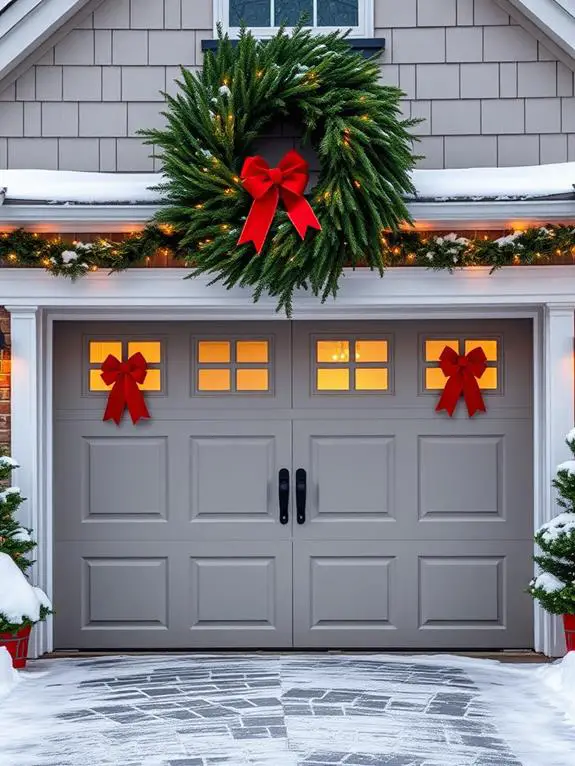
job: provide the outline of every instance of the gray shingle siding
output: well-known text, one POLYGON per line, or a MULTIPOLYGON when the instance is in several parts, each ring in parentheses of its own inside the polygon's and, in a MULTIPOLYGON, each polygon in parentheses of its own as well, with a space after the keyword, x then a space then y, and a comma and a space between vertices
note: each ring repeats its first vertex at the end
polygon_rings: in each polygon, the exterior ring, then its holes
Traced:
MULTIPOLYGON (((415 151, 426 156, 420 167, 451 167, 534 164, 575 159, 575 106, 573 73, 490 0, 375 0, 376 37, 386 37, 387 49, 382 60, 382 80, 405 90, 404 115, 426 119, 416 130, 421 140, 415 151)), ((107 0, 0 95, 0 167, 33 167, 112 171, 148 171, 159 166, 136 135, 137 128, 162 125, 162 90, 172 92, 180 63, 194 70, 202 64, 201 41, 213 37, 212 0, 107 0)))

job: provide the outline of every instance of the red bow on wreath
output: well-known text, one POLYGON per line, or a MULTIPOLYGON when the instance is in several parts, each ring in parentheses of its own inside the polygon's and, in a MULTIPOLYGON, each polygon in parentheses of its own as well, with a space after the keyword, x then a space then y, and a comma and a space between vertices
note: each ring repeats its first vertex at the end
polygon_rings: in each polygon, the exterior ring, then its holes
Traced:
POLYGON ((127 407, 135 425, 140 418, 150 418, 143 394, 138 385, 144 382, 147 374, 147 362, 141 353, 137 352, 130 357, 127 362, 122 362, 112 355, 108 355, 101 367, 101 377, 107 385, 114 385, 109 394, 103 421, 113 419, 119 425, 125 408, 127 407))
POLYGON ((441 354, 439 360, 439 365, 444 374, 448 379, 435 411, 439 411, 445 409, 451 417, 462 394, 463 394, 470 418, 478 411, 486 412, 486 410, 482 395, 477 381, 483 374, 486 368, 486 355, 481 347, 474 348, 467 355, 459 355, 451 348, 446 345, 441 354))
POLYGON ((280 197, 284 203, 288 215, 301 238, 305 238, 308 227, 321 230, 321 226, 311 206, 303 195, 309 178, 308 164, 297 151, 291 150, 285 154, 277 167, 271 168, 262 156, 246 157, 241 174, 243 185, 254 199, 253 203, 237 244, 243 244, 253 240, 257 252, 260 253, 270 228, 280 197))

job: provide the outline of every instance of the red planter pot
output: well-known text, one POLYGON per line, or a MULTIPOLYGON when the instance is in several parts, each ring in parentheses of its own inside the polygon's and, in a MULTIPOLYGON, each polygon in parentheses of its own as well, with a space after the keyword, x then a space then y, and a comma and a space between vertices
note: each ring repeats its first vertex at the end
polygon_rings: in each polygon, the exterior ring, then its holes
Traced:
POLYGON ((25 668, 28 654, 28 649, 29 639, 31 631, 31 626, 21 628, 16 634, 6 633, 0 633, 0 646, 5 646, 12 657, 13 667, 17 669, 21 669, 25 668))
POLYGON ((575 651, 575 614, 570 615, 563 615, 563 618, 567 651, 575 651))

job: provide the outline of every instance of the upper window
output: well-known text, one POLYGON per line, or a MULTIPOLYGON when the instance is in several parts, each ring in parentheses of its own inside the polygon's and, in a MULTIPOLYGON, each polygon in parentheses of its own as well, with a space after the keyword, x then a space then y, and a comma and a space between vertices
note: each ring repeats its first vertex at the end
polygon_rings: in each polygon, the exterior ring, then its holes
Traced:
POLYGON ((242 25, 246 25, 259 37, 271 36, 283 24, 289 28, 295 26, 304 14, 307 18, 306 24, 320 31, 332 31, 338 29, 350 29, 353 36, 366 37, 373 35, 373 0, 215 0, 215 21, 221 20, 232 36, 237 36, 242 25))

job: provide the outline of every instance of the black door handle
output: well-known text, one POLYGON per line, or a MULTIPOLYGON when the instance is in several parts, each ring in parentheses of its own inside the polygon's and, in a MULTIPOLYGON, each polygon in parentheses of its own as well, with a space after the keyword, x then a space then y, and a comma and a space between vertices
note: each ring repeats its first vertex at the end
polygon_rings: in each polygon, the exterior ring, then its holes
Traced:
POLYGON ((307 484, 307 475, 305 469, 299 468, 296 472, 296 516, 298 524, 304 524, 306 520, 306 506, 307 484))
POLYGON ((285 468, 279 470, 278 481, 279 511, 279 522, 284 525, 289 522, 289 470, 285 468))

